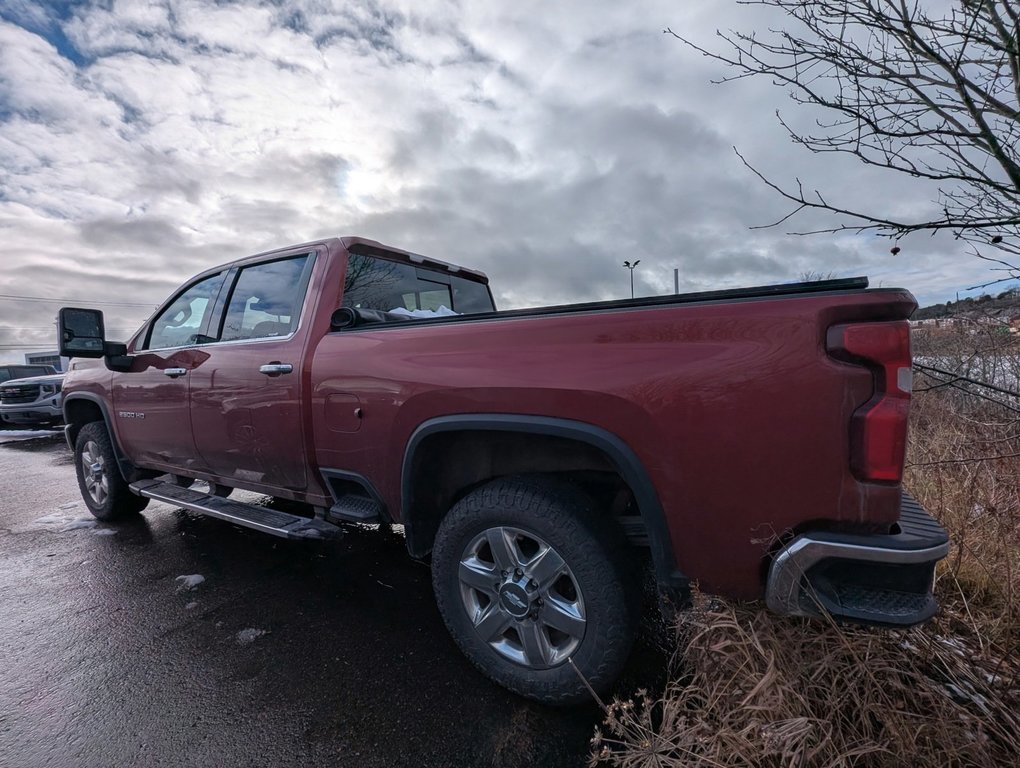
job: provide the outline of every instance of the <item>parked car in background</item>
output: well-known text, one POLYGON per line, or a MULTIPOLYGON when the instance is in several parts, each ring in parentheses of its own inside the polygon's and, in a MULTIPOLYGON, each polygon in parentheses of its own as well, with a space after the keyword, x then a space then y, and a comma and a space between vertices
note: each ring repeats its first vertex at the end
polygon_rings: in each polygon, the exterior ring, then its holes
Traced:
POLYGON ((62 423, 63 419, 62 406, 62 387, 64 374, 54 373, 51 366, 6 366, 5 368, 49 369, 49 375, 36 375, 25 378, 13 378, 5 380, 0 386, 0 419, 6 427, 44 427, 62 423))
POLYGON ((0 384, 13 379, 25 378, 49 375, 57 373, 56 369, 52 366, 46 365, 36 365, 8 364, 6 365, 0 365, 0 384))

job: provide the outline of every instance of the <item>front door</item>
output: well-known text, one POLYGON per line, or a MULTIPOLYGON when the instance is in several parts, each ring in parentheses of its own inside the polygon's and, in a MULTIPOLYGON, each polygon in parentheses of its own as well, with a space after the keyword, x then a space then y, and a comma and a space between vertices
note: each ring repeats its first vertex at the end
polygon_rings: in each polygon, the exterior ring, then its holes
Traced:
POLYGON ((307 486, 307 462, 301 404, 303 395, 301 366, 307 329, 300 322, 309 277, 315 260, 315 252, 305 252, 241 266, 234 276, 218 340, 201 350, 209 356, 192 374, 190 388, 191 415, 197 451, 209 470, 220 477, 234 479, 238 485, 304 491, 307 486))
POLYGON ((129 372, 114 376, 112 392, 114 428, 124 452, 141 465, 169 470, 201 469, 196 453, 189 410, 189 389, 192 376, 208 357, 201 344, 209 340, 209 326, 213 321, 216 299, 224 283, 225 272, 201 277, 187 286, 155 317, 133 349, 133 361, 129 372))

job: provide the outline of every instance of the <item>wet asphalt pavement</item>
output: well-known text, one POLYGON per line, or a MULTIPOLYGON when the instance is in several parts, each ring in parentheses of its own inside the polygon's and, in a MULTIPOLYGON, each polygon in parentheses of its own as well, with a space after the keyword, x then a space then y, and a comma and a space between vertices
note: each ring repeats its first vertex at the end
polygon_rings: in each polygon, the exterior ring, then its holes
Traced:
MULTIPOLYGON (((428 567, 410 560, 398 533, 353 529, 337 542, 290 542, 152 502, 138 521, 116 525, 97 524, 80 499, 70 454, 59 435, 6 443, 11 433, 0 434, 0 764, 3 768, 158 766, 567 766, 585 765, 593 727, 602 719, 595 705, 562 711, 527 702, 488 682, 462 657, 445 630, 433 601, 428 567), (202 576, 202 582, 189 589, 183 576, 202 576)), ((618 689, 623 693, 651 682, 663 660, 643 641, 618 689)))

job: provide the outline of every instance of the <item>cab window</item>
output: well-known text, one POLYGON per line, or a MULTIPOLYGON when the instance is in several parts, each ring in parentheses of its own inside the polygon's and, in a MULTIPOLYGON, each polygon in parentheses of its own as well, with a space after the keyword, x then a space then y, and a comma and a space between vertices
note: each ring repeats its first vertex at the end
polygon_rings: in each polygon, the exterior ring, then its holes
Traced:
POLYGON ((425 310, 445 315, 444 309, 459 314, 470 314, 495 311, 486 284, 453 275, 448 275, 402 263, 390 261, 361 253, 350 253, 344 284, 342 306, 386 311, 403 310, 425 310))
POLYGON ((295 331, 307 284, 307 273, 311 263, 311 253, 253 265, 241 269, 231 294, 220 340, 229 341, 270 338, 287 336, 295 331))
POLYGON ((146 349, 158 349, 180 347, 209 342, 214 340, 209 334, 209 325, 214 302, 224 280, 224 272, 203 279, 184 290, 151 322, 146 349))

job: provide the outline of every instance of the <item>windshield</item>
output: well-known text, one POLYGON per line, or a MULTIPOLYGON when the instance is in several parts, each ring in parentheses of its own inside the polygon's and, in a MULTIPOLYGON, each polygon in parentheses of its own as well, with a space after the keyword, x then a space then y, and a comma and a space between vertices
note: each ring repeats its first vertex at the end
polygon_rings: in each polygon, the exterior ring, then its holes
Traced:
POLYGON ((55 371, 47 366, 8 366, 6 367, 0 367, 0 382, 6 381, 11 379, 26 378, 51 374, 55 371))

